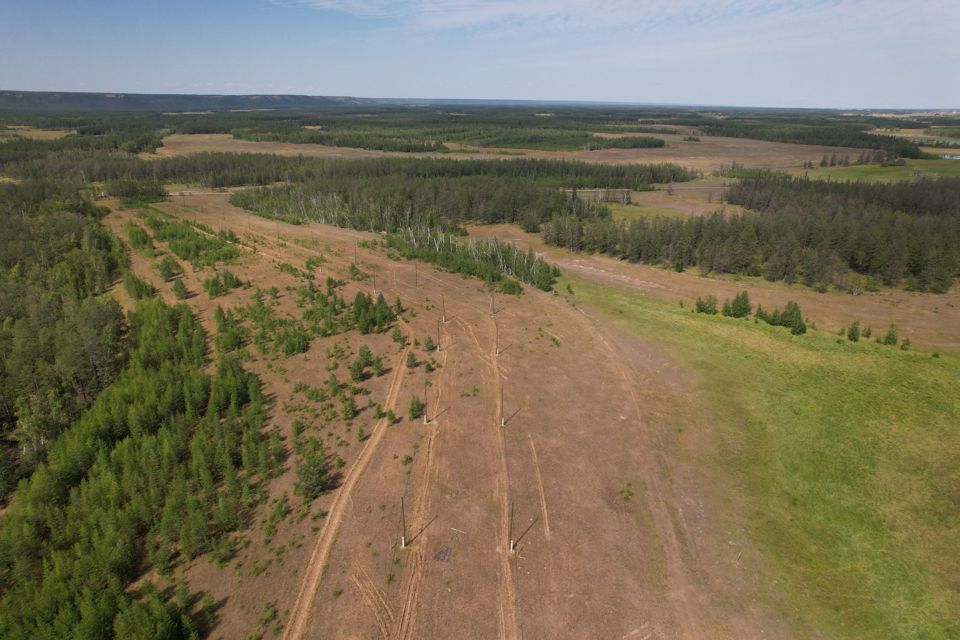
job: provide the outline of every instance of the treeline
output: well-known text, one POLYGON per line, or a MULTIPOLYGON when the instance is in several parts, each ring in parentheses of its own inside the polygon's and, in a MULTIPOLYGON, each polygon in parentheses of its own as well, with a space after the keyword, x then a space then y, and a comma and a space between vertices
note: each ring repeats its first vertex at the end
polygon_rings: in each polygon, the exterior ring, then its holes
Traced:
POLYGON ((512 244, 496 238, 472 241, 459 240, 453 236, 440 230, 423 227, 408 227, 388 236, 387 245, 405 258, 416 259, 432 263, 448 271, 476 277, 496 286, 503 292, 515 294, 520 292, 520 287, 510 276, 545 291, 550 291, 559 274, 558 270, 530 251, 524 252, 512 244))
POLYGON ((836 183, 768 176, 745 180, 729 188, 728 201, 752 210, 744 214, 670 219, 659 217, 629 221, 561 216, 543 225, 544 242, 572 249, 604 253, 634 261, 669 266, 678 270, 696 265, 702 272, 736 273, 766 277, 771 280, 800 281, 819 290, 834 286, 854 293, 881 285, 904 285, 911 290, 946 292, 960 273, 960 179, 924 180, 891 184, 836 183))
POLYGON ((244 128, 231 130, 233 137, 244 140, 326 145, 330 146, 413 153, 441 152, 449 150, 440 142, 418 139, 411 137, 383 135, 377 132, 329 131, 302 128, 274 131, 244 128))
POLYGON ((666 146, 666 142, 663 139, 649 136, 620 136, 607 138, 595 136, 594 139, 587 142, 585 146, 586 150, 606 149, 611 148, 622 149, 645 148, 662 148, 666 146))
POLYGON ((245 190, 231 195, 231 203, 264 216, 296 224, 310 221, 363 230, 392 232, 402 228, 423 227, 453 230, 461 223, 468 221, 484 223, 515 222, 528 231, 539 231, 541 223, 557 215, 597 215, 598 205, 524 178, 482 176, 413 178, 390 175, 373 178, 359 178, 340 176, 303 183, 245 190))
POLYGON ((126 327, 122 312, 114 300, 99 297, 117 277, 126 260, 120 243, 97 222, 106 211, 78 198, 75 184, 45 181, 19 184, 0 183, 0 318, 0 502, 10 492, 19 477, 29 473, 44 457, 48 445, 83 412, 114 379, 123 363, 123 343, 126 327))
POLYGON ((646 164, 612 165, 571 161, 538 159, 463 160, 429 158, 330 159, 280 156, 264 154, 205 153, 146 161, 130 154, 90 152, 58 153, 15 153, 5 147, 10 143, 0 143, 0 171, 19 179, 41 178, 53 175, 70 177, 81 182, 104 182, 124 180, 170 183, 196 184, 210 188, 245 185, 264 185, 280 182, 305 182, 322 178, 348 177, 355 178, 377 178, 390 176, 410 178, 486 176, 501 178, 524 178, 559 187, 641 189, 650 184, 688 181, 697 178, 700 173, 672 164, 646 164))
POLYGON ((828 123, 820 123, 812 125, 788 123, 763 123, 729 120, 701 121, 697 126, 710 135, 735 137, 797 144, 831 146, 882 150, 895 157, 920 158, 924 155, 916 143, 901 137, 872 133, 859 126, 828 123))

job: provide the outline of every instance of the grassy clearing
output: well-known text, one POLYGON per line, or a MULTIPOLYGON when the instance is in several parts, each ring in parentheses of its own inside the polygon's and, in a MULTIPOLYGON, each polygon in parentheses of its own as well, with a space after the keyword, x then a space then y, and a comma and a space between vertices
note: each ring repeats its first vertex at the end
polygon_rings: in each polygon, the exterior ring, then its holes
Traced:
POLYGON ((960 536, 960 397, 957 393, 960 359, 950 356, 932 358, 930 353, 906 352, 868 342, 838 344, 836 335, 816 331, 797 338, 785 330, 747 321, 703 315, 584 280, 564 278, 557 290, 572 284, 575 302, 601 311, 631 331, 658 344, 699 375, 689 396, 716 426, 720 454, 706 468, 741 482, 749 501, 753 534, 759 547, 782 574, 788 591, 805 618, 821 628, 826 637, 873 638, 960 638, 960 557, 956 546, 960 536))
POLYGON ((690 215, 680 210, 665 208, 648 206, 635 203, 631 203, 625 205, 617 203, 604 203, 610 209, 614 219, 630 221, 636 219, 657 217, 678 218, 686 218, 690 215))
POLYGON ((800 171, 796 173, 817 179, 856 180, 885 182, 914 179, 920 177, 953 177, 960 176, 960 160, 940 159, 936 160, 908 160, 904 166, 883 167, 879 165, 857 165, 845 167, 829 167, 800 171))

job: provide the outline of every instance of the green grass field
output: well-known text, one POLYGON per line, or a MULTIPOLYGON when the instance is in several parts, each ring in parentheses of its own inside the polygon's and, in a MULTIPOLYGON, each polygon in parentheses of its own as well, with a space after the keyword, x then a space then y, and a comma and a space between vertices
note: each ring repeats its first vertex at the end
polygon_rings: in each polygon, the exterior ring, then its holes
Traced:
POLYGON ((881 182, 906 180, 915 179, 919 177, 955 177, 960 176, 960 160, 939 159, 935 160, 907 160, 907 165, 901 166, 883 167, 879 165, 857 165, 845 167, 838 167, 816 168, 812 170, 795 171, 795 175, 807 175, 812 178, 823 179, 876 181, 881 182))
POLYGON ((801 618, 816 625, 827 638, 960 638, 960 392, 960 359, 882 346, 869 341, 837 343, 837 335, 814 331, 799 337, 761 323, 704 315, 585 280, 564 278, 557 291, 573 286, 572 302, 597 310, 635 334, 661 347, 697 375, 687 396, 697 412, 716 426, 705 438, 718 438, 716 458, 704 464, 705 473, 736 480, 748 498, 753 539, 778 572, 801 618))
POLYGON ((662 217, 675 218, 687 218, 689 215, 681 211, 673 209, 654 207, 633 203, 625 205, 617 203, 603 203, 610 209, 614 219, 628 221, 640 218, 662 217))

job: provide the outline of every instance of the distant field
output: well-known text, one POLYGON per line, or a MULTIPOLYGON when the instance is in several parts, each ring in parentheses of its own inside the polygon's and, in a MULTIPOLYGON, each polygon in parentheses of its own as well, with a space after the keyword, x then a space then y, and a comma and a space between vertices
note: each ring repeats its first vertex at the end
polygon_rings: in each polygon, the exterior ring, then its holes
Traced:
POLYGON ((915 179, 919 177, 953 177, 960 176, 960 160, 941 159, 937 160, 907 160, 904 166, 859 165, 843 167, 816 168, 812 170, 796 170, 792 172, 798 175, 807 175, 812 178, 823 179, 860 180, 886 182, 915 179))
POLYGON ((860 150, 845 148, 790 144, 714 136, 703 136, 700 143, 684 141, 682 135, 657 134, 667 142, 667 147, 650 149, 605 149, 593 151, 537 151, 522 149, 500 149, 466 146, 460 146, 461 153, 433 154, 416 154, 277 142, 256 142, 236 139, 228 134, 176 134, 164 137, 164 145, 154 154, 141 154, 145 158, 181 155, 206 151, 225 152, 268 153, 291 156, 301 155, 316 157, 361 157, 441 155, 445 157, 500 158, 514 156, 569 159, 614 164, 643 163, 674 163, 708 173, 718 170, 735 162, 748 168, 798 169, 807 161, 817 162, 825 155, 835 154, 856 156, 860 150))
POLYGON ((697 315, 677 306, 657 302, 623 288, 578 277, 568 280, 574 293, 570 301, 598 311, 641 338, 651 339, 700 375, 689 397, 713 427, 692 437, 716 440, 717 455, 696 461, 699 467, 722 477, 737 468, 738 487, 747 497, 757 541, 782 572, 789 593, 808 611, 824 637, 889 638, 956 638, 960 632, 960 596, 955 588, 960 578, 960 557, 956 552, 960 523, 951 487, 960 486, 956 461, 960 453, 960 402, 954 388, 960 376, 960 359, 904 351, 867 342, 854 344, 822 331, 795 338, 785 331, 747 321, 697 315))
POLYGON ((612 215, 617 219, 628 220, 656 217, 684 218, 689 215, 676 209, 655 207, 633 203, 625 205, 617 203, 606 203, 606 206, 611 209, 612 215))
POLYGON ((0 127, 0 140, 10 137, 19 136, 37 140, 46 140, 59 139, 65 137, 71 131, 61 130, 57 130, 37 129, 32 127, 22 126, 12 126, 7 128, 0 127))

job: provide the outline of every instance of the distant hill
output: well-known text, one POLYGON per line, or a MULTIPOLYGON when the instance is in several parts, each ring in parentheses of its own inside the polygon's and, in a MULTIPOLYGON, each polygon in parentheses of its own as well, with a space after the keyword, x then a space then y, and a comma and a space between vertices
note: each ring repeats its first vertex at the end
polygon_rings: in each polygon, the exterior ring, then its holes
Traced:
POLYGON ((47 92, 0 90, 0 111, 142 111, 189 112, 270 109, 307 109, 331 107, 370 106, 443 106, 458 105, 481 106, 582 106, 612 104, 599 102, 541 100, 401 98, 363 98, 339 96, 276 95, 264 94, 240 95, 218 95, 109 93, 47 92))
POLYGON ((292 95, 201 95, 165 94, 97 93, 61 92, 40 92, 0 90, 0 110, 60 111, 218 111, 256 109, 289 109, 384 104, 379 100, 344 97, 292 95))

